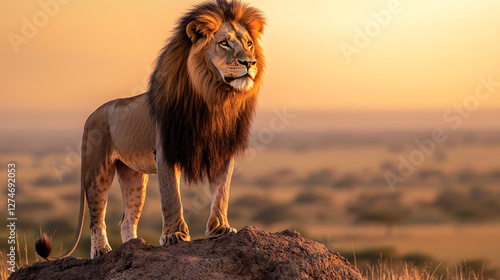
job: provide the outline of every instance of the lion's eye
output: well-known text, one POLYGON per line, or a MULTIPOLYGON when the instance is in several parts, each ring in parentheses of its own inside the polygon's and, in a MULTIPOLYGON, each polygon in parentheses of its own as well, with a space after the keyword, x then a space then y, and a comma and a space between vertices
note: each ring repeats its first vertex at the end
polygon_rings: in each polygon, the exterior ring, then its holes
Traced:
POLYGON ((223 47, 228 47, 229 45, 229 43, 225 40, 220 42, 219 41, 219 45, 223 47))
POLYGON ((248 47, 251 47, 253 45, 252 41, 248 41, 247 44, 248 47))

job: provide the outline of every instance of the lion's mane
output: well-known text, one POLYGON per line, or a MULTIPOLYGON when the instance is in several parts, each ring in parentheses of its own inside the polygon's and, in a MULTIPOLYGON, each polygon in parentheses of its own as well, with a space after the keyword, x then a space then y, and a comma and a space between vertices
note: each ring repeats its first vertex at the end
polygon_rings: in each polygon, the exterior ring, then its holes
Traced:
MULTIPOLYGON (((237 1, 218 0, 199 5, 192 9, 177 23, 172 36, 162 50, 150 80, 148 93, 151 112, 159 127, 163 154, 168 164, 180 166, 187 182, 193 183, 205 178, 212 179, 217 175, 231 157, 243 151, 248 144, 251 122, 255 109, 257 96, 265 68, 264 56, 259 42, 265 23, 265 19, 261 11, 237 1), (200 55, 197 64, 204 76, 190 79, 187 64, 193 42, 186 33, 187 24, 195 20, 204 23, 206 28, 216 31, 223 22, 240 24, 247 29, 254 42, 254 54, 257 61, 258 72, 254 80, 254 86, 250 92, 243 93, 234 91, 231 87, 219 79, 206 58, 200 55), (205 85, 194 85, 192 81, 203 83, 205 85), (201 88, 205 88, 204 92, 197 92, 201 88)), ((206 45, 205 50, 210 48, 206 45)))

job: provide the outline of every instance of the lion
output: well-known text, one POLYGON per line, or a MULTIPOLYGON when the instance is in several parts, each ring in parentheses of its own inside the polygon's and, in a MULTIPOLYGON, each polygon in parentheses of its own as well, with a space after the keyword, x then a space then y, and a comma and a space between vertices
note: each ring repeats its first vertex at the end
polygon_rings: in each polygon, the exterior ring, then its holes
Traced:
MULTIPOLYGON (((184 15, 178 22, 170 39, 162 50, 150 79, 148 91, 140 95, 111 101, 103 105, 90 115, 85 124, 82 144, 81 187, 80 211, 76 235, 70 249, 59 258, 67 257, 75 250, 81 235, 86 201, 90 212, 91 251, 91 259, 104 255, 111 250, 106 233, 105 216, 108 192, 116 172, 123 197, 124 209, 123 217, 119 224, 123 243, 137 237, 137 226, 144 203, 149 174, 158 174, 163 225, 160 240, 161 246, 190 240, 188 227, 184 219, 179 188, 181 173, 188 184, 208 180, 211 197, 211 209, 205 232, 207 236, 216 237, 236 231, 227 220, 228 197, 235 156, 243 152, 248 144, 250 127, 254 114, 259 90, 265 70, 265 60, 260 42, 266 22, 263 12, 238 1, 217 0, 198 5, 184 15)), ((51 243, 44 233, 36 242, 36 251, 41 257, 50 260, 51 243)))

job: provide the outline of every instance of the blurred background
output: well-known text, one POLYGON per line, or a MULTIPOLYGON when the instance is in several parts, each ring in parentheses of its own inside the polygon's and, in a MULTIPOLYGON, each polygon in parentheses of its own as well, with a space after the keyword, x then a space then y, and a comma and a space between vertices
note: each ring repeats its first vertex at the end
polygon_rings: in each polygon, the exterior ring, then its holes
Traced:
MULTIPOLYGON (((268 71, 261 92, 249 150, 239 158, 231 189, 229 213, 230 224, 238 229, 251 224, 272 232, 292 228, 351 259, 356 255, 358 268, 382 259, 445 268, 464 263, 485 271, 492 277, 499 274, 500 264, 500 26, 500 2, 492 0, 476 1, 398 1, 256 0, 249 3, 263 10, 269 21, 262 42, 267 59, 268 71)), ((78 213, 81 134, 85 120, 98 106, 110 100, 144 93, 155 60, 179 17, 197 1, 71 1, 42 0, 38 1, 0 1, 0 167, 2 180, 7 181, 7 162, 17 163, 16 213, 20 240, 28 244, 29 257, 34 259, 34 242, 41 229, 53 236, 54 254, 67 250, 73 237, 78 213)), ((209 211, 208 187, 201 185, 182 189, 185 214, 193 238, 202 238, 209 211)), ((151 176, 138 235, 156 246, 162 229, 157 177, 151 176)), ((122 215, 121 195, 116 179, 110 193, 107 216, 108 234, 113 249, 121 245, 118 223, 122 215)), ((81 242, 74 256, 89 257, 90 245, 87 216, 81 242)), ((0 219, 6 221, 6 191, 2 191, 0 219)), ((0 248, 7 249, 7 230, 0 228, 0 248)))

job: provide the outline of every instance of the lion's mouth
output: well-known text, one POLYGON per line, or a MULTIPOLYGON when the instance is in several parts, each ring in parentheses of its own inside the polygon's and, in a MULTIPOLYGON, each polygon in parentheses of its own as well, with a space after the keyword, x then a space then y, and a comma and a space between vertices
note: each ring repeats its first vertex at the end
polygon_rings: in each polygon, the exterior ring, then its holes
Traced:
POLYGON ((249 78, 253 80, 254 78, 249 74, 247 73, 243 75, 238 77, 224 77, 225 82, 229 84, 230 83, 236 80, 244 78, 249 78))

